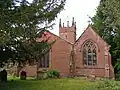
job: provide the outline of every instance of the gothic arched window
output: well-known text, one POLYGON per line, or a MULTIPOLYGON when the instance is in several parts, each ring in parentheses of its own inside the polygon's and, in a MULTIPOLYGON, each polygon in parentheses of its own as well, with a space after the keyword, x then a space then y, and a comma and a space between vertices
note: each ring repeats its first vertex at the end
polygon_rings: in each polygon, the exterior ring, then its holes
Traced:
POLYGON ((96 51, 96 47, 93 42, 89 41, 88 41, 84 44, 83 49, 83 64, 86 65, 96 65, 97 63, 97 58, 96 51))
POLYGON ((50 60, 49 55, 49 51, 45 54, 44 54, 40 60, 39 67, 42 68, 48 68, 49 66, 49 62, 50 60))

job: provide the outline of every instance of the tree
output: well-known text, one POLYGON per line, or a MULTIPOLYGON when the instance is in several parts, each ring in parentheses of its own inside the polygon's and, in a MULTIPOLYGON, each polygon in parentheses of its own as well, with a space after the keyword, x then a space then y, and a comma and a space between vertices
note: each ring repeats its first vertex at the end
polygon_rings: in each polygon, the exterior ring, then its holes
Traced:
MULTIPOLYGON (((11 58, 10 56, 9 58, 18 62, 25 61, 32 58, 37 59, 36 58, 35 54, 38 53, 39 53, 39 55, 43 54, 40 52, 46 50, 46 48, 49 48, 49 44, 46 42, 38 42, 37 43, 36 38, 40 38, 45 30, 49 30, 53 25, 54 24, 53 22, 59 12, 63 9, 65 2, 65 0, 33 0, 32 3, 31 3, 26 0, 0 0, 0 23, 0 44, 11 49, 14 52, 11 58), (32 57, 30 51, 34 51, 32 55, 32 57), (37 49, 40 48, 39 50, 37 49)), ((7 60, 0 60, 1 61, 0 63, 5 63, 3 62, 7 60)), ((3 49, 0 51, 3 51, 4 48, 0 48, 3 49)), ((9 56, 8 53, 7 55, 9 56)), ((5 50, 7 50, 6 48, 5 50)))
POLYGON ((112 56, 112 62, 115 68, 115 73, 117 73, 120 69, 120 1, 118 0, 101 0, 100 3, 100 5, 98 6, 96 15, 92 18, 91 19, 93 24, 93 28, 95 28, 95 29, 101 37, 107 41, 107 43, 111 45, 110 51, 112 56))
POLYGON ((7 63, 9 58, 12 58, 13 56, 13 54, 15 54, 13 50, 10 48, 6 46, 2 45, 0 45, 0 56, 1 54, 0 59, 0 67, 3 67, 5 63, 7 63))

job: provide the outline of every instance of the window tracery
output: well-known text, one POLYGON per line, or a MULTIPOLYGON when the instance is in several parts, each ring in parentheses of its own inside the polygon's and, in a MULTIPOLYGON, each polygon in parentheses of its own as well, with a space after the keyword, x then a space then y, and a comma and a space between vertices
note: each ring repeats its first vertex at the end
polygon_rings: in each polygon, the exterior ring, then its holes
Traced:
POLYGON ((90 41, 88 41, 84 44, 83 49, 83 64, 86 65, 96 65, 97 64, 97 60, 96 47, 94 43, 90 41))

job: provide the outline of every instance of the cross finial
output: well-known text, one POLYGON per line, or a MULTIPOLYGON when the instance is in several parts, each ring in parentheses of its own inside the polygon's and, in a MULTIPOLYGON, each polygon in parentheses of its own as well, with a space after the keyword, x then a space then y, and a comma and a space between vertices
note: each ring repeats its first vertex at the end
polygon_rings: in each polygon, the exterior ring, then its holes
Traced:
POLYGON ((69 21, 67 21, 67 27, 69 27, 69 21))

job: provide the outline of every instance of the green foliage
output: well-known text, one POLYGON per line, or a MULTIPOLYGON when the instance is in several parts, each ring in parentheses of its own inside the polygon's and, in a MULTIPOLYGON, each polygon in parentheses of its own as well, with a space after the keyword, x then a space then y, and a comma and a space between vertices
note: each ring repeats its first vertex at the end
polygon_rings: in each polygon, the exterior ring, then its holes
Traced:
POLYGON ((48 79, 46 80, 27 80, 23 81, 19 80, 14 80, 13 82, 9 81, 8 83, 0 83, 0 90, 98 90, 93 88, 95 86, 96 86, 95 82, 90 82, 86 80, 74 79, 48 79))
POLYGON ((97 87, 96 90, 119 90, 120 89, 120 85, 119 82, 110 80, 103 80, 105 81, 98 82, 97 86, 95 87, 97 87))
POLYGON ((12 82, 10 81, 6 83, 0 83, 0 90, 62 90, 60 89, 65 90, 120 90, 120 83, 119 81, 109 80, 98 81, 92 82, 87 80, 75 79, 67 78, 63 78, 65 79, 55 79, 39 80, 27 80, 23 81, 19 80, 15 80, 12 82))
MULTIPOLYGON (((9 57, 9 55, 7 54, 9 58, 7 59, 11 59, 20 63, 25 61, 33 59, 37 61, 40 58, 44 51, 46 52, 46 48, 50 48, 48 47, 49 45, 45 42, 41 42, 41 43, 36 41, 37 38, 40 38, 44 31, 47 30, 51 29, 51 28, 54 24, 54 20, 57 16, 58 13, 63 9, 65 2, 65 0, 32 0, 32 2, 31 3, 26 0, 0 0, 0 39, 0 44, 10 48, 16 52, 14 54, 13 52, 13 57, 9 57), (41 52, 42 50, 42 53, 41 52)), ((0 63, 4 63, 4 60, 0 60, 0 63)), ((6 48, 5 50, 7 50, 6 48)))
POLYGON ((6 82, 7 80, 7 71, 5 70, 1 71, 0 72, 0 81, 2 82, 6 82))
POLYGON ((1 18, 0 21, 0 40, 1 43, 9 43, 9 41, 13 41, 15 39, 22 41, 26 40, 27 39, 33 39, 37 37, 41 37, 38 35, 42 34, 40 32, 43 30, 45 30, 51 27, 53 23, 52 22, 56 17, 57 15, 63 8, 65 0, 34 0, 32 1, 34 2, 30 3, 26 0, 7 0, 8 3, 4 2, 4 0, 2 0, 0 3, 1 4, 6 5, 2 7, 1 5, 0 9, 0 13, 1 11, 0 18, 1 18))
POLYGON ((5 63, 8 63, 8 59, 11 58, 13 58, 13 54, 15 53, 14 50, 10 49, 12 48, 7 47, 4 45, 0 45, 0 56, 1 54, 0 59, 0 67, 3 67, 5 63))
POLYGON ((110 51, 112 56, 112 63, 115 67, 115 73, 117 73, 120 69, 117 69, 120 67, 120 63, 118 63, 120 58, 120 0, 101 0, 100 3, 100 4, 97 9, 97 14, 92 18, 91 19, 93 24, 93 28, 95 28, 95 29, 102 38, 106 41, 107 41, 107 43, 111 45, 110 51))
POLYGON ((49 78, 59 78, 60 77, 60 73, 56 70, 51 70, 47 72, 48 79, 49 78))
POLYGON ((119 81, 120 81, 120 72, 117 72, 115 75, 116 80, 119 81))

